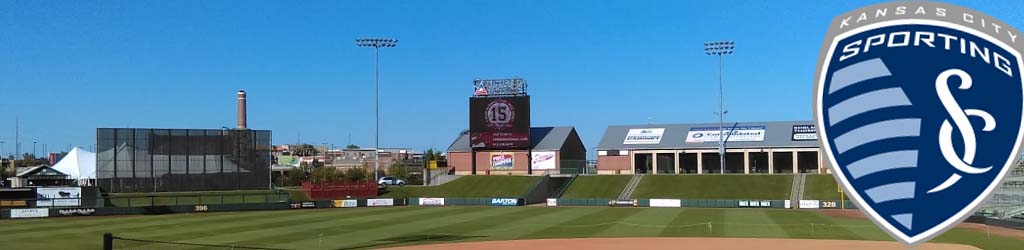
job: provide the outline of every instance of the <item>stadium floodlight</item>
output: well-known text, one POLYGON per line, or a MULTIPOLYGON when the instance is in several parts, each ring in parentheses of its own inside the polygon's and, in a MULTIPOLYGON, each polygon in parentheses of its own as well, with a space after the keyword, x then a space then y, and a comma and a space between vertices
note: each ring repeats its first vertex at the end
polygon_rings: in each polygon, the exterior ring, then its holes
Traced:
POLYGON ((374 48, 375 54, 375 132, 375 143, 374 166, 374 184, 379 180, 378 171, 379 173, 379 125, 380 121, 379 110, 379 48, 383 47, 388 48, 397 46, 398 40, 393 38, 359 38, 355 40, 357 47, 370 47, 374 48))
POLYGON ((718 56, 719 62, 720 103, 719 110, 716 114, 720 117, 719 138, 720 174, 724 174, 725 158, 725 152, 724 141, 726 136, 723 132, 724 128, 724 115, 728 112, 724 110, 724 87, 722 71, 722 56, 732 54, 734 50, 734 41, 714 41, 705 43, 705 50, 707 55, 713 55, 718 56))

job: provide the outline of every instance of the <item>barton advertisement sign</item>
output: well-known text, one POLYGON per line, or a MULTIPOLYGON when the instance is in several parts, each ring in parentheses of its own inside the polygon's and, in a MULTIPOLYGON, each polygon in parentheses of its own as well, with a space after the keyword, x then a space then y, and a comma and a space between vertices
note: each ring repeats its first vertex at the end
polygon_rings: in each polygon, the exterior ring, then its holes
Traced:
POLYGON ((470 142, 473 148, 492 149, 525 149, 530 147, 530 121, 529 96, 510 96, 506 97, 476 97, 470 98, 470 142))

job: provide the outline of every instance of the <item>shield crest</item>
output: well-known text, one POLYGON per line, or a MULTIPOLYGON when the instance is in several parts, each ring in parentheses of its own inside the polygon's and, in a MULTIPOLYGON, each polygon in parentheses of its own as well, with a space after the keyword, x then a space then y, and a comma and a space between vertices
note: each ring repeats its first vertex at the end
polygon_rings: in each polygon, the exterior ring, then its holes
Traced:
POLYGON ((815 78, 814 112, 819 134, 832 171, 849 196, 868 217, 893 237, 907 244, 920 243, 938 235, 964 220, 988 198, 1018 158, 1021 142, 1024 137, 1024 83, 1022 76, 1021 42, 1017 41, 1017 30, 994 18, 973 10, 953 5, 930 2, 900 2, 874 5, 846 13, 833 20, 823 45, 815 78))

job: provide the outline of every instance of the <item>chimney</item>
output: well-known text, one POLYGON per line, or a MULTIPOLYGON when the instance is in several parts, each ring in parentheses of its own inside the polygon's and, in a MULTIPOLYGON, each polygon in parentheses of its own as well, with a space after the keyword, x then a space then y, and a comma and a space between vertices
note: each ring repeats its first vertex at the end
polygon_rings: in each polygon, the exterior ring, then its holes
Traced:
POLYGON ((237 127, 235 128, 242 130, 247 129, 247 123, 246 125, 247 120, 246 99, 246 92, 243 90, 239 90, 237 93, 237 100, 238 104, 237 111, 237 127))

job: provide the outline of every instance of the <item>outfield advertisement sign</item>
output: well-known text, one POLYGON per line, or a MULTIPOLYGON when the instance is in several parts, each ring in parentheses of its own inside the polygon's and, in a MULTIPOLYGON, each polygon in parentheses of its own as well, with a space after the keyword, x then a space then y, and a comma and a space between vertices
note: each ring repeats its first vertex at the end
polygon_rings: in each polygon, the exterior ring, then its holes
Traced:
POLYGON ((372 207, 390 206, 394 206, 394 200, 392 199, 367 199, 367 206, 372 207))
POLYGON ((445 199, 443 198, 419 198, 419 205, 422 206, 444 206, 445 204, 445 199))
MULTIPOLYGON (((725 140, 728 142, 759 142, 764 140, 765 136, 765 126, 739 126, 735 127, 727 127, 722 129, 726 134, 725 140)), ((721 134, 718 127, 694 127, 689 130, 686 140, 686 143, 695 143, 718 142, 721 134)))
POLYGON ((820 201, 818 200, 800 200, 799 203, 799 207, 797 208, 804 209, 819 209, 820 207, 820 201))
POLYGON ((514 198, 492 198, 491 201, 491 206, 518 206, 519 204, 518 199, 514 198))
POLYGON ((771 201, 745 200, 742 200, 738 201, 738 207, 771 207, 771 201))
POLYGON ((81 197, 81 187, 41 187, 36 189, 37 201, 35 206, 44 207, 48 207, 55 206, 59 207, 64 206, 79 206, 81 197))
POLYGON ((61 216, 87 216, 94 215, 96 211, 95 209, 91 208, 76 208, 72 209, 59 209, 58 211, 58 215, 61 216))
POLYGON ((36 208, 32 209, 11 209, 10 212, 11 218, 37 218, 48 217, 48 209, 44 208, 36 208))
POLYGON ((557 205, 557 199, 555 198, 548 198, 546 201, 546 205, 550 207, 556 207, 557 205))
POLYGON ((514 165, 514 153, 491 153, 490 158, 491 156, 491 169, 498 170, 511 170, 514 165))
POLYGON ((650 199, 649 202, 649 206, 652 207, 681 207, 681 200, 679 199, 650 199))
POLYGON ((357 200, 333 200, 333 207, 338 208, 350 208, 357 207, 357 200))
POLYGON ((532 168, 538 170, 552 170, 556 168, 556 153, 549 151, 542 151, 540 152, 531 152, 531 158, 532 168))
POLYGON ((625 138, 623 144, 629 145, 636 144, 660 144, 665 128, 645 128, 641 129, 629 129, 625 138))
POLYGON ((814 125, 793 125, 792 128, 792 135, 791 137, 792 141, 813 141, 818 140, 816 129, 814 125))

